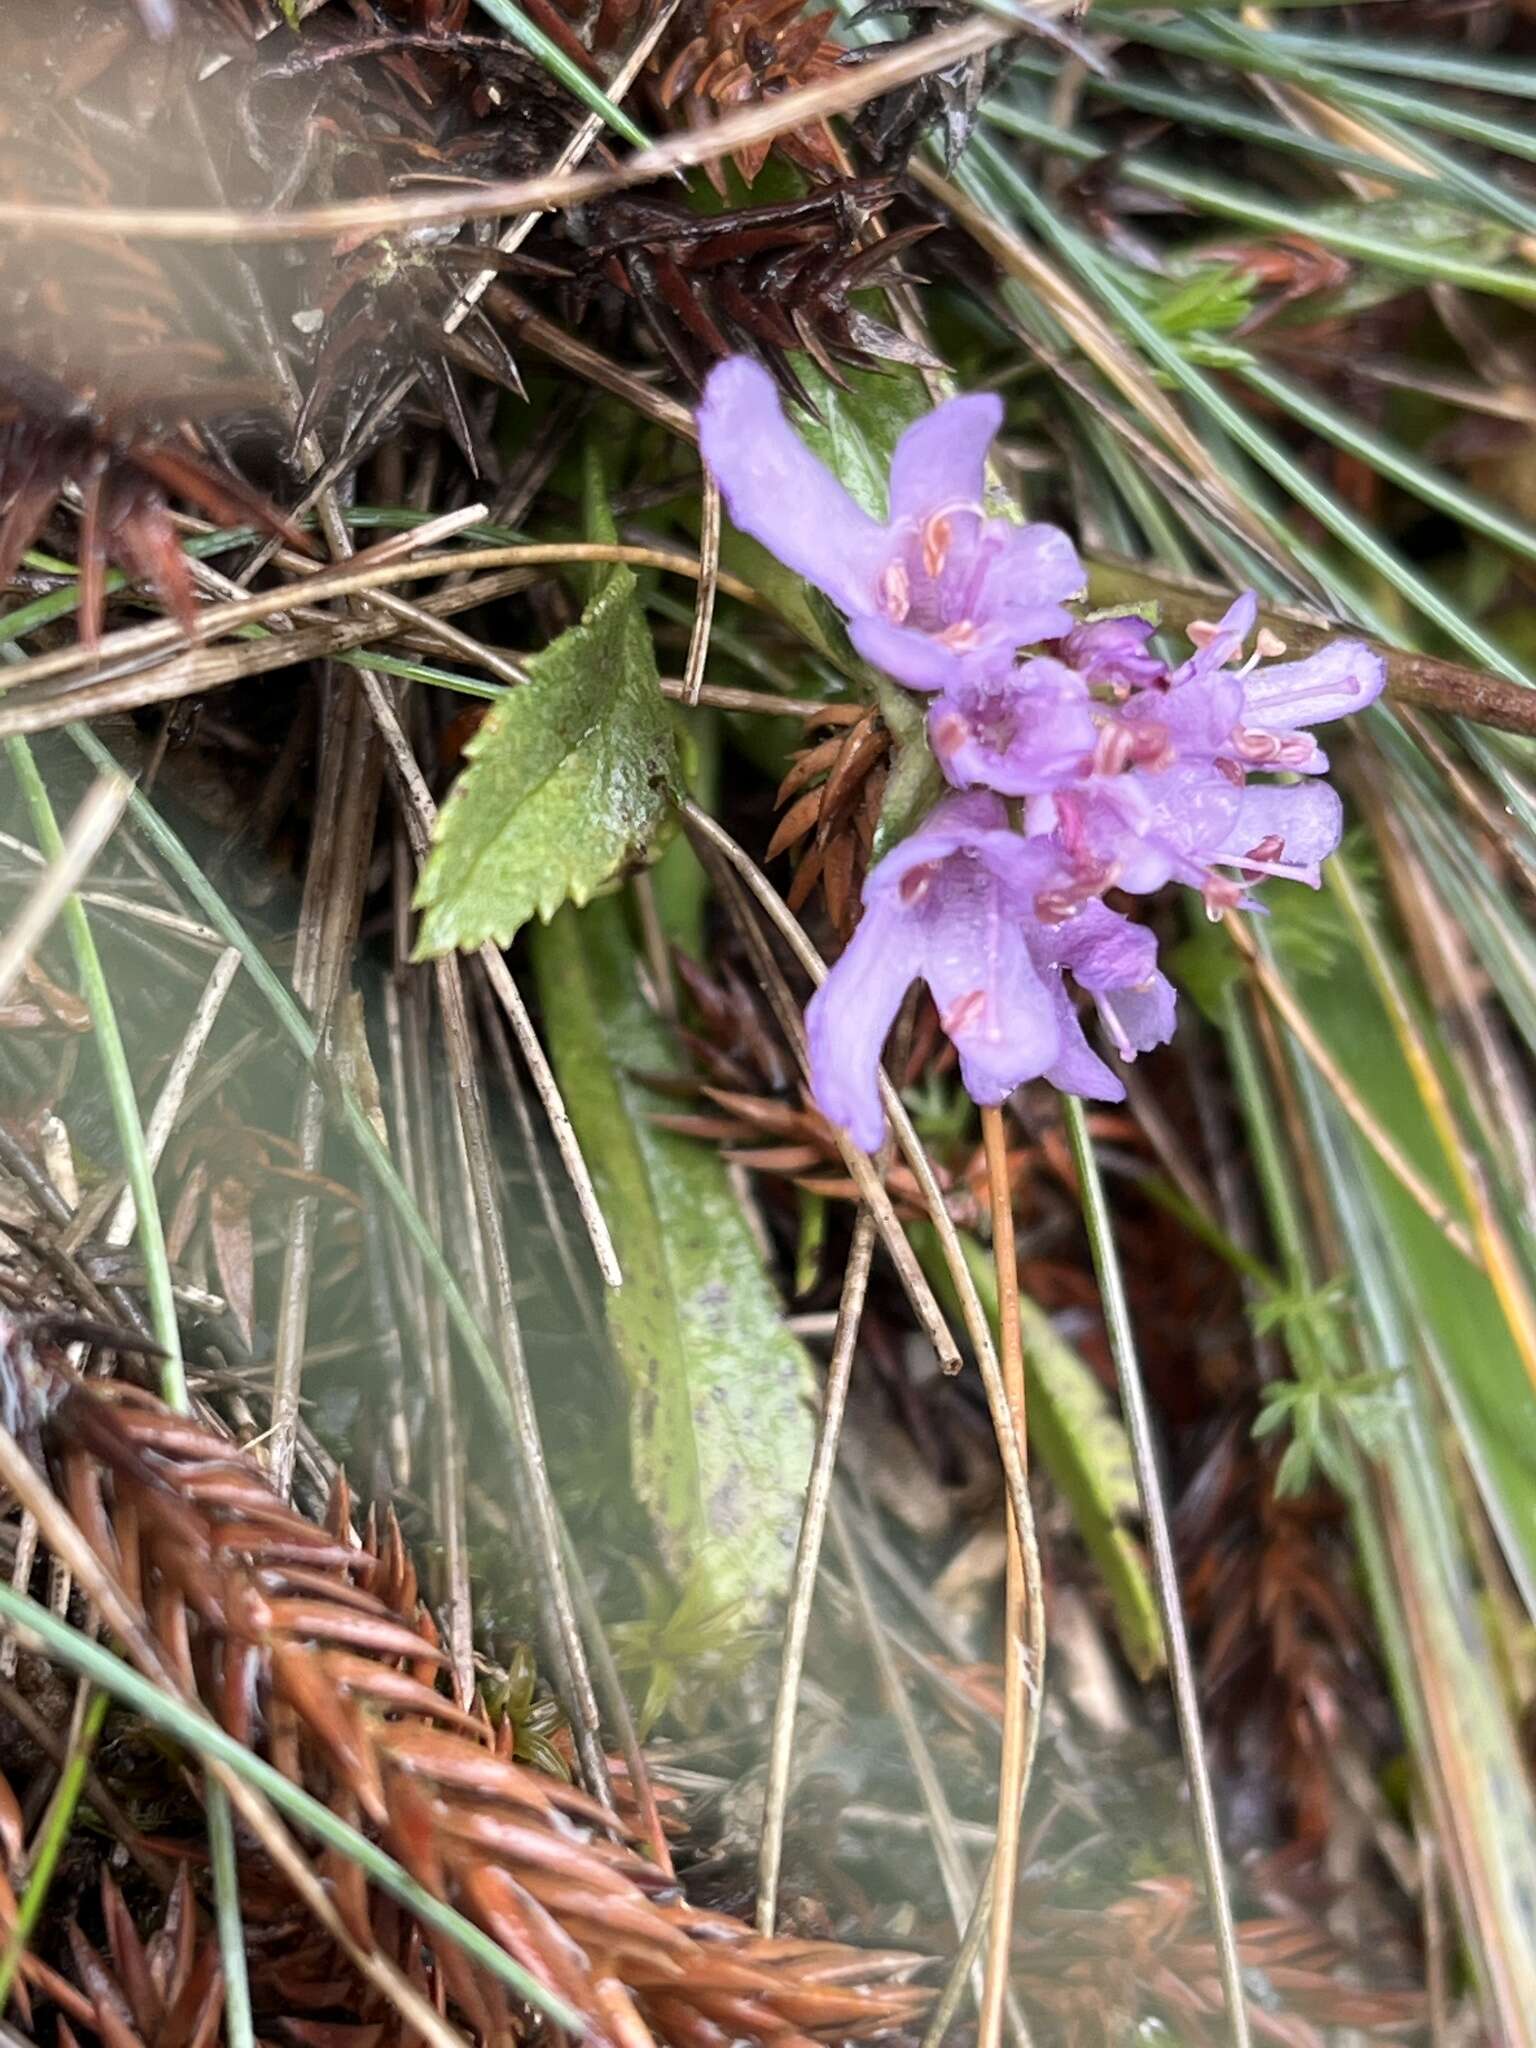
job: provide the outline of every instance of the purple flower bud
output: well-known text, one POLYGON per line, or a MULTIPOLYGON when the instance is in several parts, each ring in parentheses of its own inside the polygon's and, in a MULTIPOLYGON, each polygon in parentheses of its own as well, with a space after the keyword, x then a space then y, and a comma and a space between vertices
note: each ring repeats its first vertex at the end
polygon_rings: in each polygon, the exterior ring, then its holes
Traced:
POLYGON ((952 681, 956 655, 1016 650, 1069 632, 1074 622, 1061 601, 1080 594, 1086 580, 1073 543, 1059 528, 988 518, 984 509, 986 453, 1002 419, 1001 402, 987 393, 947 401, 907 430, 893 453, 887 522, 883 527, 860 508, 787 423, 772 378, 752 359, 736 356, 718 365, 708 379, 698 415, 700 446, 735 524, 834 600, 850 618, 861 653, 913 689, 939 689, 952 681))
POLYGON ((1147 646, 1155 630, 1153 623, 1134 614, 1093 620, 1073 627, 1059 648, 1062 660, 1079 673, 1090 687, 1108 686, 1120 690, 1151 687, 1167 677, 1167 665, 1147 646))

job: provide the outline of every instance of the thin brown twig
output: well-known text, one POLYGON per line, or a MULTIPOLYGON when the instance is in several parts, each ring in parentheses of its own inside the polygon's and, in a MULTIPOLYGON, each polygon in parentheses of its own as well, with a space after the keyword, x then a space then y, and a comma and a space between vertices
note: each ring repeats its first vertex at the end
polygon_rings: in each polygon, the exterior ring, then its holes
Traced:
MULTIPOLYGON (((1009 1504, 1004 1617, 1004 1710, 995 1850, 991 1874, 992 1906, 978 2035, 979 2048, 997 2048, 1009 1978, 1021 1826, 1033 1743, 1030 1723, 1038 1733, 1042 1673, 1025 1648, 1029 1597, 1023 1546, 1025 1536, 1009 1504)), ((1003 1113, 998 1106, 983 1106, 981 1123, 987 1166, 997 1281, 1002 1375, 1009 1406, 1022 1450, 1027 1447, 1026 1398, 1012 1196, 1003 1113)))
MULTIPOLYGON (((1387 665, 1387 698, 1404 706, 1417 706, 1524 736, 1536 735, 1536 689, 1453 662, 1371 639, 1313 605, 1299 606, 1264 602, 1259 609, 1258 620, 1284 642, 1289 653, 1302 658, 1339 634, 1366 639, 1387 665)), ((1220 615, 1231 593, 1212 583, 1103 554, 1086 558, 1089 603, 1097 607, 1155 601, 1162 626, 1182 633, 1190 623, 1220 615)))
MULTIPOLYGON (((314 570, 301 581, 256 593, 242 600, 210 605, 198 617, 199 640, 236 630, 292 609, 294 604, 356 596, 404 582, 489 569, 612 563, 665 570, 697 580, 702 572, 698 558, 678 549, 573 541, 484 547, 380 562, 361 552, 346 563, 314 570)), ((161 619, 105 635, 94 655, 77 644, 9 666, 2 681, 5 695, 87 665, 103 667, 186 641, 182 627, 172 619, 161 619)), ((720 584, 733 596, 760 607, 765 602, 751 586, 722 571, 720 584)), ((375 632, 387 632, 382 622, 375 622, 375 632)))

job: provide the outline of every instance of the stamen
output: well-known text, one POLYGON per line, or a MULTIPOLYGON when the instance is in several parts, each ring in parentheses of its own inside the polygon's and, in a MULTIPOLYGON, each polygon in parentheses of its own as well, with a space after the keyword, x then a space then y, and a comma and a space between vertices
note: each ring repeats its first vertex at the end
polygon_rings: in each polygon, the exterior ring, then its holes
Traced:
POLYGON ((1225 911, 1239 907, 1243 896, 1242 884, 1225 877, 1209 873, 1202 889, 1202 895, 1208 919, 1212 922, 1219 922, 1225 911))
POLYGON ((890 619, 898 625, 904 623, 911 609, 911 582, 905 563, 897 557, 886 564, 879 580, 879 596, 882 608, 890 619))
POLYGON ((937 863, 930 862, 913 868, 901 877, 898 887, 901 902, 909 907, 919 902, 927 892, 937 871, 937 863))
POLYGON ((950 520, 942 511, 931 516, 921 529, 921 545, 924 570, 930 578, 937 579, 943 570, 952 540, 952 528, 950 520))
POLYGON ((1287 644, 1268 627, 1261 625, 1257 635, 1255 649, 1256 655, 1268 659, 1273 659, 1284 655, 1287 650, 1287 644))
POLYGON ((968 651, 979 643, 980 636, 978 627, 968 619, 962 619, 944 628, 936 637, 941 644, 958 652, 968 651))
POLYGON ((957 999, 941 1017, 941 1025, 946 1035, 954 1040, 981 1020, 987 1008, 987 990, 978 988, 957 999))

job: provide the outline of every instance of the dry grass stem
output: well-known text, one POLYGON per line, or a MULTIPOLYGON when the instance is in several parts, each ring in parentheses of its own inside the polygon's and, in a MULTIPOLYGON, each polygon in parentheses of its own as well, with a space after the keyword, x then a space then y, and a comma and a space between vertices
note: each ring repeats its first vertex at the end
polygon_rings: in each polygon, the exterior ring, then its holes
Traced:
MULTIPOLYGON (((1043 1699, 1042 1584, 1034 1527, 1021 1527, 1011 1505, 1006 1509, 1008 1528, 1004 1622, 1004 1710, 995 1853, 991 1873, 992 1898, 982 2003, 978 2023, 978 2048, 998 2048, 1010 1975, 1020 1836, 1029 1775, 1038 1738, 1043 1699), (1026 1543, 1032 1555, 1026 1567, 1026 1543)), ((987 1165, 997 1282, 1002 1377, 1009 1408, 1022 1452, 1027 1445, 1026 1400, 1012 1196, 1003 1111, 994 1105, 980 1110, 987 1165)))
POLYGON ((1422 1175, 1373 1114, 1312 1027, 1304 1009, 1273 962, 1261 954, 1240 918, 1229 917, 1224 921, 1235 945, 1246 960, 1259 988, 1305 1052, 1348 1117, 1405 1190, 1451 1245, 1475 1266, 1484 1264, 1479 1247, 1461 1220, 1422 1175))
MULTIPOLYGON (((258 244, 384 234, 574 205, 702 164, 723 161, 742 148, 857 108, 905 83, 943 70, 1012 38, 1016 28, 976 15, 818 83, 750 105, 702 129, 681 133, 609 170, 562 173, 454 186, 442 193, 363 200, 271 213, 218 208, 123 209, 0 201, 0 230, 90 238, 114 235, 140 240, 258 244)), ((1040 0, 1033 12, 1046 19, 1069 11, 1070 0, 1040 0)))
POLYGON ((860 1207, 855 1223, 843 1280, 785 1618, 784 1637, 770 1741, 761 1844, 758 1858, 756 1925, 765 1937, 774 1933, 785 1820, 791 1781, 800 1683, 840 1439, 876 1234, 875 1220, 868 1208, 860 1207))
POLYGON ((49 863, 10 926, 0 936, 0 1006, 4 1005, 47 933, 111 836, 126 804, 131 786, 128 776, 107 774, 93 782, 71 820, 60 857, 49 863))

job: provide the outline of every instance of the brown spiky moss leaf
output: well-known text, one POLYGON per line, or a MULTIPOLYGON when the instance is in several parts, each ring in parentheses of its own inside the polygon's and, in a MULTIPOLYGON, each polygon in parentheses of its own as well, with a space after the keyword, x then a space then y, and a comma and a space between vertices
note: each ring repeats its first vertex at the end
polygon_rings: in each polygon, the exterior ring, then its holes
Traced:
MULTIPOLYGON (((394 1518, 371 1521, 358 1545, 342 1490, 321 1527, 274 1494, 260 1466, 210 1426, 173 1414, 151 1395, 116 1384, 69 1389, 49 1431, 54 1481, 101 1563, 136 1607, 177 1679, 235 1736, 384 1843, 424 1886, 453 1903, 586 2020, 594 2044, 634 2040, 637 2017, 676 2048, 719 2048, 727 2039, 780 2044, 867 2036, 915 2015, 926 1995, 898 1982, 912 1961, 819 1943, 761 1939, 739 1921, 689 1908, 666 1875, 641 1858, 599 1805, 576 1787, 501 1755, 485 1708, 462 1709, 439 1687, 445 1659, 394 1518)), ((242 1854, 255 1994, 291 2019, 383 2025, 342 1957, 310 1927, 254 1855, 242 1854)), ((385 1947, 481 2041, 506 2039, 513 2024, 503 1987, 444 1943, 428 1949, 396 1906, 371 1894, 355 1868, 329 1856, 324 1866, 354 1932, 385 1947)), ((93 1998, 102 1986, 93 1962, 75 1981, 93 1998)))
MULTIPOLYGON (((769 101, 829 77, 848 56, 844 46, 829 34, 836 10, 806 11, 806 0, 683 0, 647 67, 645 89, 652 111, 669 125, 699 126, 741 106, 769 101)), ((594 10, 587 0, 528 0, 528 11, 580 62, 589 49, 606 57, 629 45, 652 11, 652 0, 605 0, 594 10)), ((771 152, 815 178, 835 176, 847 168, 827 122, 819 121, 735 152, 732 158, 744 182, 750 186, 771 152)), ((718 190, 725 191, 724 171, 712 164, 706 171, 718 190)))
MULTIPOLYGON (((60 239, 45 246, 25 234, 0 238, 0 583, 7 582, 66 497, 77 507, 78 526, 59 520, 60 547, 80 564, 80 633, 89 645, 99 636, 108 564, 143 585, 190 631, 195 619, 192 578, 169 509, 180 502, 217 524, 258 526, 302 546, 301 537, 221 453, 213 425, 221 418, 241 423, 266 388, 232 352, 222 321, 166 255, 111 236, 60 239)), ((164 79, 137 80, 127 68, 145 50, 124 17, 93 11, 62 26, 34 0, 21 0, 20 32, 0 89, 0 192, 12 203, 60 203, 97 208, 150 203, 155 195, 146 164, 164 165, 166 147, 154 123, 164 79)))
POLYGON ((797 913, 819 886, 833 930, 846 942, 857 922, 859 894, 869 865, 885 787, 892 738, 877 708, 826 707, 807 718, 808 734, 820 726, 832 726, 829 736, 798 750, 775 798, 782 813, 767 850, 768 861, 796 847, 800 850, 787 901, 797 913))
MULTIPOLYGON (((851 130, 868 160, 878 168, 902 168, 929 130, 940 129, 946 168, 953 168, 969 140, 989 78, 996 78, 1002 67, 998 54, 984 52, 961 58, 942 69, 928 72, 865 104, 850 116, 851 130)), ((913 40, 964 17, 965 9, 953 0, 906 0, 898 7, 878 0, 861 10, 863 17, 903 15, 908 23, 904 40, 913 40)), ((877 47, 865 45, 860 54, 865 59, 877 53, 877 47)))
MULTIPOLYGON (((233 109, 262 189, 254 203, 286 203, 295 190, 294 133, 307 135, 300 196, 308 201, 408 193, 424 181, 499 179, 531 174, 548 166, 569 136, 579 108, 541 64, 501 36, 464 33, 462 5, 397 11, 399 24, 326 16, 300 36, 268 39, 232 83, 233 109)), ((307 391, 298 437, 340 406, 340 419, 329 422, 345 447, 382 392, 411 370, 473 469, 493 468, 491 451, 464 391, 463 375, 522 394, 517 365, 499 333, 476 307, 451 334, 442 324, 470 275, 488 268, 538 275, 550 269, 524 256, 505 258, 451 226, 422 233, 343 240, 316 253, 295 315, 308 337, 307 391)))
POLYGON ((931 228, 922 222, 876 236, 867 232, 897 196, 894 179, 840 179, 796 200, 704 215, 663 191, 617 194, 558 218, 547 230, 542 247, 570 267, 574 281, 560 292, 563 312, 574 324, 596 309, 611 323, 620 312, 634 311, 687 383, 697 388, 714 362, 732 353, 749 352, 764 361, 792 397, 810 403, 790 363, 791 352, 805 350, 836 383, 840 365, 857 367, 896 362, 937 368, 937 358, 859 304, 859 295, 904 280, 903 257, 931 228))
MULTIPOLYGON (((1022 1935, 1016 1945, 1014 1983, 1028 2010, 1054 2021, 1064 2048, 1116 2048, 1139 2023, 1154 2015, 1192 2048, 1213 2048, 1227 2037, 1218 1961, 1197 1887, 1189 1878, 1163 1877, 1143 1881, 1106 1908, 1072 1911, 1037 1898, 1020 1912, 1022 1935)), ((1236 1929, 1241 1960, 1254 1983, 1270 1986, 1274 1997, 1249 1996, 1249 2018, 1255 2040, 1280 2048, 1326 2048, 1326 2028, 1368 2028, 1377 2039, 1421 2026, 1425 2001, 1416 1989, 1365 1989, 1349 1980, 1362 1964, 1314 1920, 1299 1913, 1241 1921, 1236 1929)))
MULTIPOLYGON (((658 105, 691 127, 706 125, 719 114, 749 104, 766 102, 829 78, 844 60, 844 47, 827 33, 836 17, 834 8, 807 15, 800 0, 685 0, 670 38, 671 53, 653 90, 658 105)), ((733 160, 745 184, 751 185, 772 150, 813 177, 835 175, 843 167, 840 151, 828 124, 823 120, 734 151, 733 160)), ((717 189, 724 192, 724 170, 713 164, 706 168, 717 189)))
POLYGON ((1320 1845, 1329 1837, 1339 1794, 1332 1758, 1350 1730, 1358 1741, 1369 1737, 1376 1688, 1365 1683, 1361 1646, 1369 1639, 1364 1617, 1331 1556, 1330 1537, 1343 1518, 1339 1503, 1320 1486, 1291 1498, 1274 1489, 1278 1455, 1251 1437, 1252 1414, 1247 1409, 1221 1431, 1180 1497, 1175 1524, 1187 1610, 1199 1644, 1203 1684, 1214 1729, 1264 1751, 1261 1780, 1287 1808, 1289 1831, 1301 1842, 1320 1845))

